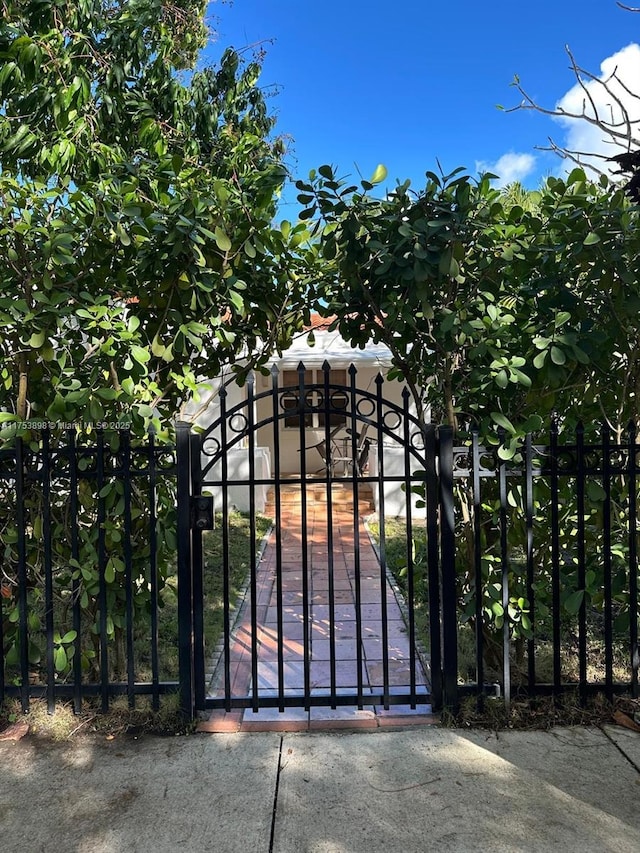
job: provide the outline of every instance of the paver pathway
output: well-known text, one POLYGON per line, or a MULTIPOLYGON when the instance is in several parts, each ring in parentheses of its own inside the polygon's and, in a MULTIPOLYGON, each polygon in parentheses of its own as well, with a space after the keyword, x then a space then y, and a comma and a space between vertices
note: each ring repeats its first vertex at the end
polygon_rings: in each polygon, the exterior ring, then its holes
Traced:
MULTIPOLYGON (((410 655, 408 631, 395 593, 386 577, 383 582, 377 557, 360 516, 358 526, 360 581, 363 704, 372 692, 383 692, 383 608, 386 608, 389 693, 398 695, 410 689, 410 655)), ((344 727, 371 727, 431 722, 427 677, 416 654, 416 695, 425 699, 413 709, 408 705, 390 705, 387 710, 379 705, 324 707, 247 710, 213 711, 209 720, 200 724, 200 731, 223 731, 344 727)), ((345 501, 339 489, 335 489, 331 529, 333 574, 335 695, 357 692, 357 643, 355 558, 353 512, 349 499, 345 501)), ((310 676, 311 695, 330 695, 331 683, 330 592, 330 539, 326 499, 318 486, 307 491, 307 519, 309 598, 310 676)), ((282 500, 281 521, 283 686, 285 696, 301 696, 304 692, 303 568, 300 497, 282 500)), ((278 590, 276 580, 277 552, 276 536, 273 530, 259 561, 257 576, 257 667, 259 696, 278 696, 278 590)), ((250 696, 252 689, 251 666, 251 617, 250 596, 248 592, 233 627, 230 654, 230 676, 233 696, 250 696)), ((210 695, 224 696, 224 665, 220 658, 210 686, 210 695)), ((371 509, 361 503, 361 516, 371 509)))

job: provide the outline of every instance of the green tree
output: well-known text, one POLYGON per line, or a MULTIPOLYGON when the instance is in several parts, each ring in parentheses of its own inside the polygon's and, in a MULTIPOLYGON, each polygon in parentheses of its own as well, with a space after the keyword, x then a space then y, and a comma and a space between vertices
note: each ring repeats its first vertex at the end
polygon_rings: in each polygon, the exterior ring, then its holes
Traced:
MULTIPOLYGON (((317 285, 320 309, 336 316, 335 325, 354 346, 364 347, 369 339, 385 342, 392 352, 395 374, 410 386, 419 411, 430 410, 432 421, 452 425, 461 441, 474 424, 485 442, 496 446, 498 457, 509 461, 519 454, 524 433, 539 430, 555 409, 568 429, 580 419, 607 420, 619 441, 629 419, 640 416, 638 299, 640 243, 637 209, 604 176, 595 184, 578 168, 565 179, 552 178, 523 205, 516 194, 493 190, 489 174, 476 181, 459 169, 448 177, 428 172, 425 190, 413 194, 407 182, 381 198, 372 195, 374 179, 357 188, 338 181, 331 167, 323 166, 306 182, 298 183, 304 218, 318 216, 319 248, 327 264, 317 285)), ((473 611, 474 578, 472 500, 469 489, 459 488, 460 600, 473 611)), ((492 628, 501 628, 505 617, 501 603, 489 599, 491 589, 500 589, 498 516, 483 531, 486 614, 492 628)), ((525 587, 520 570, 514 566, 511 582, 513 597, 509 616, 516 638, 530 635, 525 587)), ((601 529, 594 514, 592 530, 595 589, 601 589, 601 529)), ((567 608, 576 608, 583 600, 568 593, 576 588, 573 565, 567 564, 567 608)), ((563 529, 565 551, 570 554, 575 520, 568 512, 563 529)), ((522 523, 522 494, 516 490, 510 496, 510 505, 522 523)), ((538 554, 543 575, 550 562, 547 537, 538 554)), ((501 653, 489 630, 487 647, 501 653)), ((541 505, 541 525, 548 524, 541 505)))
POLYGON ((273 123, 257 83, 260 69, 256 61, 243 65, 235 51, 225 51, 218 67, 192 71, 205 37, 202 1, 174 4, 152 0, 118 3, 84 0, 78 3, 6 2, 0 27, 0 233, 3 261, 0 276, 0 317, 3 324, 2 361, 5 419, 30 415, 55 420, 89 420, 166 421, 203 375, 211 375, 246 349, 285 344, 304 312, 296 270, 304 267, 304 229, 272 225, 277 194, 285 177, 282 141, 272 136, 273 123))
MULTIPOLYGON (((251 351, 259 364, 274 347, 284 347, 307 313, 303 287, 308 254, 305 225, 273 224, 277 198, 285 176, 283 142, 277 137, 258 82, 260 65, 226 49, 216 67, 197 68, 196 62, 207 37, 203 0, 125 0, 3 0, 0 35, 0 419, 6 441, 19 435, 36 450, 40 439, 28 422, 131 424, 139 437, 153 424, 161 441, 171 438, 171 422, 181 404, 197 391, 198 382, 217 374, 221 366, 251 351)), ((107 580, 108 635, 121 636, 124 620, 123 483, 108 483, 98 497, 83 480, 78 523, 80 559, 70 560, 70 530, 61 483, 52 500, 53 562, 56 586, 67 593, 56 613, 69 614, 69 591, 73 583, 95 635, 100 619, 97 594, 102 579, 107 580), (114 516, 104 529, 107 564, 99 567, 96 517, 99 499, 114 516)), ((30 604, 33 609, 31 658, 37 662, 42 638, 43 507, 35 485, 26 496, 30 604)), ((21 590, 17 581, 18 539, 12 498, 7 498, 0 523, 5 569, 5 644, 14 658, 19 654, 15 623, 21 590)), ((132 522, 136 611, 144 612, 149 600, 148 517, 136 509, 132 522)), ((159 495, 159 559, 162 576, 170 569, 175 499, 167 489, 159 495)), ((70 642, 67 624, 60 624, 61 650, 70 642)), ((67 656, 57 652, 56 662, 64 669, 67 656)), ((113 434, 106 438, 114 450, 119 439, 113 434)))
POLYGON ((386 342, 392 352, 397 375, 408 382, 421 409, 430 406, 433 421, 445 421, 455 428, 474 420, 485 434, 501 425, 516 437, 554 409, 564 416, 579 408, 583 417, 607 417, 616 431, 637 415, 638 339, 637 331, 638 253, 637 211, 604 176, 595 184, 578 168, 565 179, 551 178, 522 204, 517 193, 494 190, 489 174, 476 181, 459 169, 447 177, 428 171, 426 188, 415 194, 405 182, 381 199, 371 194, 371 181, 356 189, 337 180, 331 167, 322 167, 310 182, 298 182, 304 218, 318 217, 320 251, 326 262, 316 288, 320 310, 337 316, 336 325, 347 340, 362 348, 369 339, 386 342))

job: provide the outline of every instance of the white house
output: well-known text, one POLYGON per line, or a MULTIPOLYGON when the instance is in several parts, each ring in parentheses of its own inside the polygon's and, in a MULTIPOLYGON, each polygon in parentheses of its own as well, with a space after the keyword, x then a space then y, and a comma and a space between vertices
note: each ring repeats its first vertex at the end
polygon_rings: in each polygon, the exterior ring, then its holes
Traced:
MULTIPOLYGON (((280 358, 276 357, 268 365, 277 367, 278 397, 272 393, 273 375, 256 374, 253 392, 253 405, 248 407, 248 387, 235 384, 231 369, 208 384, 209 390, 202 389, 201 403, 189 405, 184 417, 205 430, 202 461, 206 473, 203 481, 222 479, 222 460, 213 461, 223 439, 228 449, 226 455, 227 481, 239 484, 250 480, 249 450, 252 445, 254 465, 253 479, 269 481, 277 472, 281 478, 300 476, 302 468, 302 448, 304 444, 305 475, 326 475, 329 468, 336 480, 353 474, 354 422, 358 462, 367 463, 367 472, 378 471, 380 435, 376 425, 380 419, 384 423, 383 448, 383 469, 386 475, 400 477, 404 471, 403 383, 395 380, 384 381, 381 387, 382 405, 378 397, 377 376, 386 377, 392 362, 390 350, 382 344, 370 344, 364 349, 354 349, 335 331, 329 331, 330 320, 313 314, 311 325, 280 358), (301 417, 299 404, 300 364, 304 364, 305 412, 301 417), (325 424, 324 385, 328 379, 330 406, 329 424, 325 424), (221 412, 220 389, 223 384, 226 390, 224 427, 220 422, 221 412), (357 415, 353 416, 351 385, 352 365, 356 370, 354 383, 357 415), (330 439, 330 454, 327 453, 327 435, 330 439), (313 345, 309 342, 313 330, 313 345)), ((385 483, 385 505, 389 515, 404 515, 404 493, 397 483, 385 483)), ((243 511, 249 508, 249 485, 234 485, 229 488, 229 501, 243 511)), ((256 510, 263 510, 269 486, 260 484, 254 489, 256 510)), ((221 489, 215 486, 209 489, 219 506, 221 489)), ((408 410, 415 416, 415 405, 411 399, 408 410)))

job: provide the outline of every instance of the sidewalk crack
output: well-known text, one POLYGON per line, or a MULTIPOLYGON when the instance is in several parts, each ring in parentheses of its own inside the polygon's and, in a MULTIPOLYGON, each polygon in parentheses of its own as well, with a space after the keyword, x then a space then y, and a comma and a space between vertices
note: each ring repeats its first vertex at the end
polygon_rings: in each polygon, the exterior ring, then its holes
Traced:
POLYGON ((605 736, 623 756, 628 762, 635 770, 636 772, 640 774, 640 768, 629 756, 625 751, 608 733, 603 726, 599 726, 600 729, 605 736))
POLYGON ((274 845, 275 826, 277 813, 277 807, 279 788, 280 775, 283 768, 282 763, 282 756, 284 736, 281 736, 278 757, 278 762, 275 787, 270 836, 269 849, 269 853, 273 853, 274 845))

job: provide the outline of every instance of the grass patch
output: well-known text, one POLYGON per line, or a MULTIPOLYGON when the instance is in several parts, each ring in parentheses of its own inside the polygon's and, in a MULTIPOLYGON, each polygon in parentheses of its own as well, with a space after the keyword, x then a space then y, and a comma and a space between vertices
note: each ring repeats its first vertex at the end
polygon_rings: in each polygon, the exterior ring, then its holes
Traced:
POLYGON ((90 735, 102 735, 110 739, 124 735, 135 737, 145 734, 168 735, 186 734, 194 729, 195 723, 186 724, 181 713, 178 694, 167 694, 161 697, 159 710, 154 711, 146 697, 136 697, 136 708, 130 709, 126 696, 113 699, 107 712, 103 714, 97 699, 93 708, 91 700, 85 700, 82 713, 75 714, 71 702, 57 702, 55 714, 48 714, 46 701, 41 699, 31 700, 28 714, 22 714, 19 699, 7 699, 0 708, 0 731, 17 722, 24 720, 29 726, 29 736, 44 741, 56 743, 71 741, 74 737, 90 735))
MULTIPOLYGON (((430 625, 428 603, 428 583, 426 557, 426 529, 422 526, 413 524, 413 544, 409 552, 406 525, 399 519, 387 519, 385 525, 385 551, 387 564, 407 603, 409 599, 408 590, 408 574, 409 555, 413 559, 414 613, 416 635, 425 648, 429 648, 429 633, 430 625)), ((367 528, 378 546, 380 542, 380 528, 377 520, 372 520, 367 523, 367 528)))
MULTIPOLYGON (((205 564, 204 577, 204 627, 207 649, 213 649, 222 635, 224 614, 224 585, 222 528, 218 528, 208 532, 204 540, 204 560, 205 564)), ((232 609, 236 604, 247 582, 251 567, 251 533, 248 515, 233 512, 229 517, 229 602, 232 609)), ((258 515, 255 522, 255 549, 258 556, 261 544, 272 524, 272 519, 258 515)))
POLYGON ((515 698, 507 711, 502 698, 486 697, 479 707, 476 697, 465 697, 460 704, 459 710, 455 714, 446 709, 442 712, 441 721, 444 726, 452 728, 481 728, 495 730, 511 729, 518 730, 549 729, 556 726, 598 726, 614 724, 637 730, 640 720, 640 700, 627 696, 615 696, 611 702, 602 694, 595 695, 582 704, 577 694, 565 693, 557 702, 550 696, 533 699, 515 698))
MULTIPOLYGON (((204 533, 203 538, 204 570, 203 578, 204 592, 203 613, 205 642, 208 653, 214 649, 222 634, 224 614, 224 573, 222 516, 217 514, 215 529, 204 533)), ((231 512, 228 518, 228 531, 229 601, 232 609, 246 583, 251 565, 251 533, 249 516, 243 513, 231 512)), ((163 604, 159 613, 158 636, 158 650, 160 665, 160 676, 162 680, 176 680, 178 675, 178 615, 177 576, 168 579, 163 595, 163 604)), ((138 680, 151 680, 149 635, 146 623, 143 632, 139 632, 137 659, 138 680)), ((271 526, 272 519, 257 514, 255 521, 255 548, 258 555, 260 546, 271 526)))

